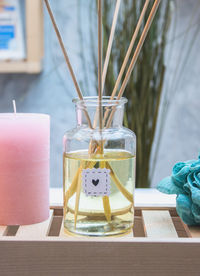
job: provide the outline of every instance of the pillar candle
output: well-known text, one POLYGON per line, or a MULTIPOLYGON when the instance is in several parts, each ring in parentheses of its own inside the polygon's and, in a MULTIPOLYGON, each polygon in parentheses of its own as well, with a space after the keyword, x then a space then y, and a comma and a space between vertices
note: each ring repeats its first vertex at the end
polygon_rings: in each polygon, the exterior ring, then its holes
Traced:
POLYGON ((12 113, 0 113, 0 225, 23 225, 37 223, 46 220, 49 215, 49 164, 50 132, 50 119, 48 115, 42 114, 12 113))

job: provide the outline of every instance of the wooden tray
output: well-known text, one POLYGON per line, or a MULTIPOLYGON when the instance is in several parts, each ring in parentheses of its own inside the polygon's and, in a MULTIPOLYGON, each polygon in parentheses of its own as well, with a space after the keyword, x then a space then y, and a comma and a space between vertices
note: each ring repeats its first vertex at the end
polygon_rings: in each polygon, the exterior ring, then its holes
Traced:
POLYGON ((0 226, 0 247, 1 251, 0 264, 0 275, 89 275, 185 275, 199 275, 200 265, 199 257, 200 255, 200 238, 191 238, 193 235, 200 236, 200 230, 198 227, 189 229, 181 220, 177 214, 175 208, 157 208, 139 207, 135 209, 135 222, 133 235, 115 238, 83 238, 69 237, 64 233, 62 223, 62 216, 63 212, 61 207, 52 207, 50 211, 50 216, 48 220, 42 223, 26 226, 0 226))

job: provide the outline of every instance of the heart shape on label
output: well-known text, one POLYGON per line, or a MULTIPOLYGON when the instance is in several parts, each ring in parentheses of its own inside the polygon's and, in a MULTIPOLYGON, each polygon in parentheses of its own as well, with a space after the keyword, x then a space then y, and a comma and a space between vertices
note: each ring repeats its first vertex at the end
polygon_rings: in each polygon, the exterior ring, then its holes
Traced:
POLYGON ((99 182, 99 179, 96 180, 92 179, 92 184, 95 186, 97 186, 99 182))

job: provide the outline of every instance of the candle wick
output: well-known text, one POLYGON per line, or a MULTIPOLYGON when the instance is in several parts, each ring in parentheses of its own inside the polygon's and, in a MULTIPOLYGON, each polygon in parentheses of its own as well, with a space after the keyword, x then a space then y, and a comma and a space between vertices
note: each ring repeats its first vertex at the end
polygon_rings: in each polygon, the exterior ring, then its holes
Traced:
POLYGON ((13 107, 15 115, 17 113, 16 108, 16 104, 15 100, 11 101, 13 102, 13 107))

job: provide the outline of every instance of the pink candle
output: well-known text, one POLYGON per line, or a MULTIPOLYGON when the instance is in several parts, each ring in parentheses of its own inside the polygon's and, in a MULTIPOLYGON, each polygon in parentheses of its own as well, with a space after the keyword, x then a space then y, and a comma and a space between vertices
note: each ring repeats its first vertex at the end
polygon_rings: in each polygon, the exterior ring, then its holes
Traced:
POLYGON ((50 132, 50 119, 48 115, 42 114, 13 114, 0 113, 0 118, 0 225, 21 225, 37 223, 47 219, 49 215, 49 164, 50 132))

